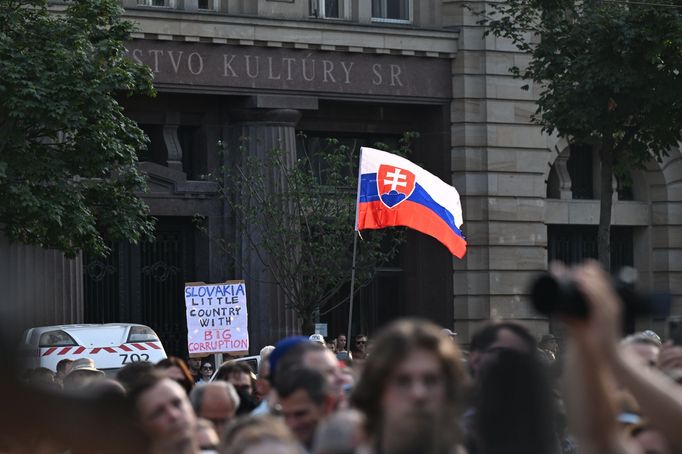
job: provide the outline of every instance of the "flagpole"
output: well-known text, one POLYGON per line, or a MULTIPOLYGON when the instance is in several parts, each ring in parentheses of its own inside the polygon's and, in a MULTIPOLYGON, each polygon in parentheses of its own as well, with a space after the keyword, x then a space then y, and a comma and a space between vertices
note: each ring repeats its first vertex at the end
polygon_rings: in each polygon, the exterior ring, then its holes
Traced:
POLYGON ((354 236, 353 249, 352 266, 350 292, 347 337, 347 348, 350 355, 351 343, 351 333, 353 314, 354 291, 355 283, 356 264, 357 246, 357 241, 359 234, 358 223, 359 211, 360 195, 362 184, 362 168, 364 147, 360 147, 360 151, 358 171, 357 190, 356 194, 354 236))
POLYGON ((354 289, 355 283, 356 261, 357 245, 357 241, 358 235, 356 231, 354 231, 353 253, 352 264, 351 283, 350 290, 349 313, 348 319, 347 342, 347 349, 350 354, 351 342, 351 332, 353 312, 354 289))

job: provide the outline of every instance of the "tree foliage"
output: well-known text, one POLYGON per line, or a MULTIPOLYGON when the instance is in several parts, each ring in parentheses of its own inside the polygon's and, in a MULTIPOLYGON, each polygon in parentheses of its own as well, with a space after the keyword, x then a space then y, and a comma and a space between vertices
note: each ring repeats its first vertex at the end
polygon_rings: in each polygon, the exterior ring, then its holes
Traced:
POLYGON ((682 139, 682 92, 680 88, 682 64, 682 2, 674 0, 653 4, 613 0, 505 0, 504 2, 487 4, 482 22, 494 36, 511 39, 518 49, 531 55, 528 66, 511 68, 515 75, 533 82, 539 87, 538 107, 532 119, 548 133, 555 133, 572 143, 591 144, 601 157, 602 167, 600 238, 600 259, 608 266, 608 233, 610 222, 613 171, 624 177, 628 169, 640 167, 651 158, 660 159, 682 139))
POLYGON ((101 255, 107 251, 103 237, 136 241, 152 232, 153 228, 146 206, 134 193, 145 188, 145 179, 136 166, 137 152, 146 145, 146 137, 134 122, 124 116, 122 109, 114 98, 115 94, 153 94, 150 69, 128 60, 123 44, 130 34, 132 25, 121 18, 122 9, 116 0, 74 0, 58 11, 50 11, 45 0, 0 0, 0 225, 9 238, 25 243, 62 250, 71 256, 81 250, 101 255))
MULTIPOLYGON (((250 248, 270 272, 274 280, 285 296, 288 305, 299 316, 305 333, 311 330, 314 314, 319 311, 328 310, 348 300, 351 279, 359 150, 355 147, 343 144, 338 139, 327 139, 325 148, 313 155, 305 153, 293 162, 283 150, 271 150, 265 159, 252 156, 244 156, 242 149, 234 167, 224 169, 218 180, 223 183, 221 190, 223 196, 235 212, 242 235, 246 237, 250 248)), ((386 229, 363 232, 363 239, 358 241, 355 288, 360 289, 373 279, 376 269, 394 258, 403 239, 403 229, 386 229)), ((417 133, 406 133, 401 140, 396 153, 404 155, 409 151, 410 143, 417 133)), ((233 255, 241 245, 229 245, 229 250, 233 255)), ((382 143, 375 146, 387 149, 382 143)))

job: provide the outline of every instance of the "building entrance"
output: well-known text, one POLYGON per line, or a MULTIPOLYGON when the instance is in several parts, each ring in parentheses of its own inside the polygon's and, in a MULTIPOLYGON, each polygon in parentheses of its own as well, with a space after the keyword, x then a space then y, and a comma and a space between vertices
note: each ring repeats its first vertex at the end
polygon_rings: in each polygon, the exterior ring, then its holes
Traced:
POLYGON ((86 323, 106 323, 117 322, 140 323, 150 326, 158 333, 168 355, 186 356, 186 324, 183 294, 184 283, 195 279, 193 258, 194 230, 189 218, 160 217, 156 229, 155 240, 135 245, 125 242, 113 243, 111 254, 105 258, 84 256, 84 318, 86 323))

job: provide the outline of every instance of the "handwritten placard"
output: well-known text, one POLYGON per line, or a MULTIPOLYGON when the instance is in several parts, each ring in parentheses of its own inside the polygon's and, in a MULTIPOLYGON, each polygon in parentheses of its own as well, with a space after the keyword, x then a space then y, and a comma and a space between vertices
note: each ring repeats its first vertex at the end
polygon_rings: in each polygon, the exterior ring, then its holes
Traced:
POLYGON ((245 281, 229 281, 222 283, 213 284, 197 283, 187 283, 185 287, 185 298, 188 333, 188 348, 190 356, 217 353, 226 353, 245 352, 249 351, 248 318, 245 281))

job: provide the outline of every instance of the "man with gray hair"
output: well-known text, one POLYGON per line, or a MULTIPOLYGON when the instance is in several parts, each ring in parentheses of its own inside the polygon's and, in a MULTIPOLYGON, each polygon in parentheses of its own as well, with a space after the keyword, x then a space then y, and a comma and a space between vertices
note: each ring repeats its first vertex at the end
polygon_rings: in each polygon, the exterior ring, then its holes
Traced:
POLYGON ((260 352, 260 361, 258 369, 258 377, 256 381, 256 387, 255 392, 260 399, 261 399, 259 405, 250 413, 253 415, 262 415, 269 414, 272 404, 276 399, 269 380, 270 372, 270 368, 269 359, 270 355, 276 347, 269 345, 262 348, 260 352))
POLYGON ((225 381, 216 381, 209 383, 196 385, 192 390, 189 397, 193 408, 198 417, 212 421, 219 435, 222 433, 227 424, 231 422, 235 417, 237 408, 239 407, 240 399, 233 385, 225 381))

